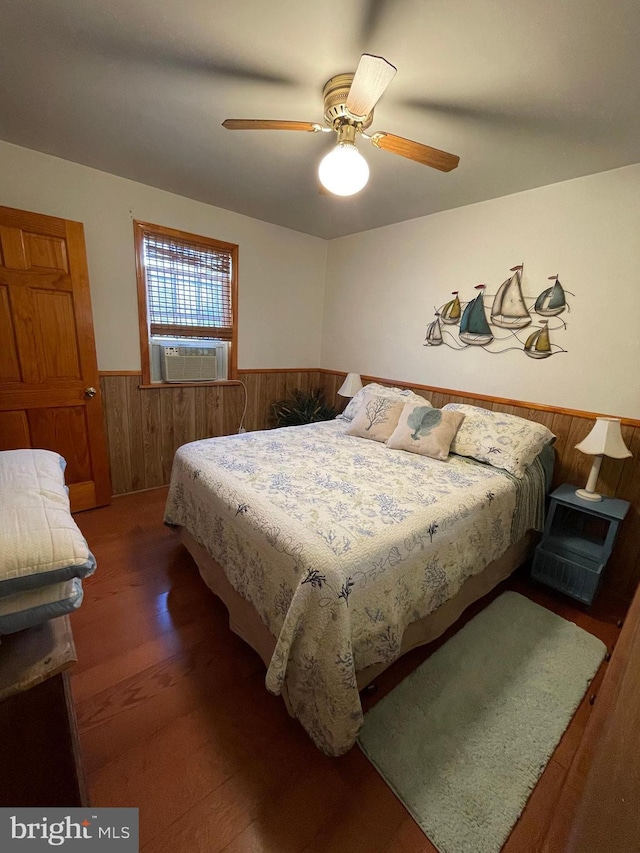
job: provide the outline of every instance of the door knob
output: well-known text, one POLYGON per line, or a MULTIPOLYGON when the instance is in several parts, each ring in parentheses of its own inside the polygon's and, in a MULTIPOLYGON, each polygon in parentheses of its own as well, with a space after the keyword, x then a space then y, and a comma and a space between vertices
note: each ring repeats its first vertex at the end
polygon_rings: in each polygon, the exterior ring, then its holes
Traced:
POLYGON ((91 398, 95 397, 97 392, 95 387, 90 387, 86 388, 84 393, 86 397, 91 398))

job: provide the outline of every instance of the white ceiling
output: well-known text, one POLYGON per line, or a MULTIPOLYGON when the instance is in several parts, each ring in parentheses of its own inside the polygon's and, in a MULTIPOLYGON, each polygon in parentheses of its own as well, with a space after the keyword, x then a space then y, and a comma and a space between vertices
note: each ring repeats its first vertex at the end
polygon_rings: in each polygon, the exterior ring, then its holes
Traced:
POLYGON ((640 161, 640 2, 633 0, 272 0, 0 0, 0 138, 293 229, 331 238, 640 161), (334 138, 328 134, 226 131, 220 124, 226 118, 265 118, 322 121, 322 87, 330 76, 355 69, 362 51, 381 55, 398 67, 398 74, 378 105, 372 130, 384 130, 460 155, 460 166, 448 175, 380 150, 361 139, 359 146, 371 168, 369 185, 357 197, 342 199, 318 193, 316 166, 334 138))

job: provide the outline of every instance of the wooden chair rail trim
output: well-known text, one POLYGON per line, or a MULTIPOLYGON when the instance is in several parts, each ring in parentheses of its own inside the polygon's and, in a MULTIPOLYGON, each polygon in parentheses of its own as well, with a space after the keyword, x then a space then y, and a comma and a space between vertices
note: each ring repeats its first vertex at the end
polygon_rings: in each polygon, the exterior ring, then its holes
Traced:
MULTIPOLYGON (((460 397, 468 397, 498 404, 518 407, 588 419, 594 419, 598 417, 618 417, 609 413, 599 413, 572 409, 513 399, 481 394, 473 392, 450 389, 426 385, 420 383, 403 381, 361 374, 362 382, 374 382, 406 388, 416 389, 460 397)), ((622 424, 640 428, 640 419, 626 418, 621 418, 622 424)), ((345 372, 320 368, 319 372, 327 375, 346 376, 345 372)))
MULTIPOLYGON (((284 373, 303 373, 326 372, 315 368, 252 368, 250 369, 238 368, 237 374, 261 374, 284 373)), ((142 376, 142 369, 136 370, 99 370, 99 376, 142 376)))
MULTIPOLYGON (((616 416, 609 413, 598 413, 548 405, 514 399, 444 388, 368 375, 362 375, 363 381, 392 385, 405 388, 418 389, 429 392, 462 397, 471 397, 478 400, 546 412, 593 420, 597 417, 616 416)), ((316 373, 341 377, 346 376, 346 372, 320 368, 238 368, 237 375, 279 374, 290 373, 316 373)), ((133 370, 106 371, 100 370, 99 376, 142 376, 142 370, 133 370)), ((207 383, 171 383, 175 388, 184 385, 226 385, 237 384, 237 380, 223 380, 219 382, 207 383)), ((633 427, 640 427, 640 419, 621 417, 621 424, 633 427)), ((144 383, 138 386, 142 389, 167 387, 164 383, 144 383)))

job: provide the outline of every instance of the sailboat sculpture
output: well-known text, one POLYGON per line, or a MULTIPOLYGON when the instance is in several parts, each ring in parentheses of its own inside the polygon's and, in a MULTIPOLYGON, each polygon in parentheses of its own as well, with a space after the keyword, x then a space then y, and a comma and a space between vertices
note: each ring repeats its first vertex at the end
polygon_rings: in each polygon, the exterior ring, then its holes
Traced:
POLYGON ((509 270, 514 274, 501 285, 494 299, 491 311, 491 322, 500 327, 510 329, 519 329, 531 324, 531 317, 525 303, 522 292, 522 277, 523 265, 519 265, 509 270))
POLYGON ((467 344, 476 345, 482 345, 490 343, 493 339, 493 335, 485 315, 483 296, 483 291, 486 285, 482 284, 475 287, 479 292, 476 298, 468 303, 465 308, 460 323, 460 329, 459 336, 460 340, 467 344))
POLYGON ((552 355, 552 351, 550 341, 548 327, 548 321, 544 320, 541 324, 541 328, 530 334, 525 343, 524 347, 524 351, 529 357, 539 359, 545 358, 552 355))
POLYGON ((440 323, 440 316, 437 311, 435 314, 435 320, 431 322, 427 328, 424 346, 437 346, 443 343, 442 333, 440 323))
POLYGON ((461 307, 457 291, 451 293, 455 297, 444 305, 441 314, 442 321, 446 324, 456 324, 459 322, 461 315, 461 307))
POLYGON ((554 281, 554 285, 541 293, 537 299, 534 306, 534 310, 542 316, 555 316, 561 313, 565 310, 566 304, 565 292, 558 278, 558 275, 548 277, 554 281))

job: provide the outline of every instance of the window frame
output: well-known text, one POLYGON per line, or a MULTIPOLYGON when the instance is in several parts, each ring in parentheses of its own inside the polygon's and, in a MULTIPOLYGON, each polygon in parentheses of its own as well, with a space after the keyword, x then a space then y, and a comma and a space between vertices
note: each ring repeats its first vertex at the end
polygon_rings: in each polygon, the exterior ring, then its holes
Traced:
MULTIPOLYGON (((238 282, 238 259, 239 245, 141 221, 133 220, 134 236, 141 360, 142 385, 157 387, 166 383, 151 381, 150 341, 150 328, 147 305, 147 290, 144 257, 144 236, 148 234, 171 238, 206 246, 213 250, 229 253, 232 259, 231 294, 232 335, 229 344, 227 380, 220 380, 211 383, 203 382, 198 384, 216 384, 237 380, 237 348, 238 326, 237 304, 238 282)), ((195 333, 203 333, 201 328, 193 327, 195 333)), ((181 383, 170 383, 174 387, 181 383)))

